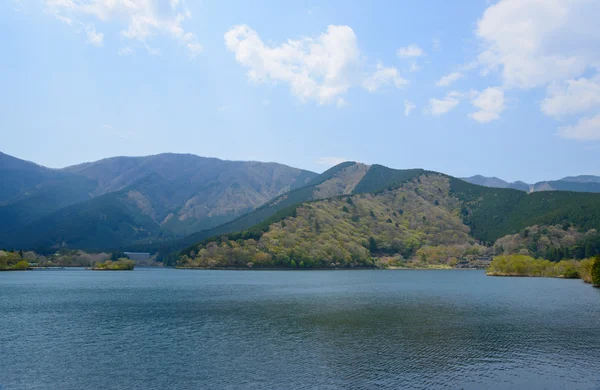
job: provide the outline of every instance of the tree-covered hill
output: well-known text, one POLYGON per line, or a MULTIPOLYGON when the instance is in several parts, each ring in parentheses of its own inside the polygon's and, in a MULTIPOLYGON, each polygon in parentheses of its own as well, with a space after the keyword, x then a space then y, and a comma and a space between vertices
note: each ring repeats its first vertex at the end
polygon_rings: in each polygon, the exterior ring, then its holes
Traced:
POLYGON ((450 186, 447 178, 440 175, 422 176, 419 183, 413 182, 400 185, 395 189, 381 191, 376 194, 366 193, 331 198, 305 203, 296 208, 294 213, 272 224, 264 231, 251 237, 234 234, 222 237, 215 237, 187 250, 179 264, 183 266, 215 267, 246 266, 250 263, 256 267, 328 267, 332 265, 339 267, 375 266, 375 259, 396 265, 413 256, 421 247, 442 245, 460 247, 466 250, 475 243, 469 236, 469 228, 463 224, 459 216, 460 203, 448 195, 450 186))
POLYGON ((153 251, 161 252, 161 256, 177 252, 190 245, 210 237, 234 232, 251 230, 256 231, 267 228, 271 220, 278 220, 294 212, 297 206, 305 202, 352 193, 355 187, 370 169, 368 165, 352 162, 345 162, 335 166, 315 177, 303 187, 294 189, 275 198, 265 204, 246 214, 230 222, 192 234, 184 238, 163 243, 137 246, 132 248, 136 250, 153 251))
POLYGON ((239 266, 241 261, 257 257, 259 266, 286 266, 286 261, 301 259, 305 265, 320 266, 331 262, 344 266, 364 266, 384 258, 392 258, 391 263, 402 261, 411 256, 426 259, 433 251, 431 246, 441 246, 443 252, 453 254, 450 258, 466 253, 475 242, 490 246, 500 237, 516 233, 530 226, 564 224, 581 230, 600 229, 600 194, 565 192, 550 192, 528 193, 514 189, 490 188, 472 184, 443 174, 421 170, 396 170, 373 164, 348 195, 288 205, 277 214, 273 212, 253 226, 240 224, 238 229, 213 230, 201 233, 201 241, 187 248, 179 262, 186 266, 239 266), (241 258, 234 264, 227 263, 237 256, 241 258), (399 196, 408 204, 395 203, 399 196), (370 249, 364 252, 360 247, 370 249), (355 248, 348 251, 345 247, 355 248))

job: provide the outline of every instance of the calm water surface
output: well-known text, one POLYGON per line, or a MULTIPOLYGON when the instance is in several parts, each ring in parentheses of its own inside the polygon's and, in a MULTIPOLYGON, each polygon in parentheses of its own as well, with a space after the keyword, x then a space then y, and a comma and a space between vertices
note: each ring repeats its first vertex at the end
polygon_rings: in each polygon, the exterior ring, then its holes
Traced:
POLYGON ((577 280, 486 277, 482 271, 205 271, 141 268, 131 272, 98 272, 79 270, 0 272, 0 387, 4 389, 76 389, 321 388, 445 388, 600 389, 600 291, 577 280))

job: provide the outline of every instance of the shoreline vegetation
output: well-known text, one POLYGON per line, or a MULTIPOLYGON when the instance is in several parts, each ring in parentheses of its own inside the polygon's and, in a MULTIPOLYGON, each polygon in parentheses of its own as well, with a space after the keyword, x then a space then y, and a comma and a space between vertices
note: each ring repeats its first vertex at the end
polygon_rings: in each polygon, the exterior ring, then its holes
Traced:
POLYGON ((76 268, 84 268, 87 270, 133 270, 136 265, 143 266, 162 266, 162 263, 157 263, 153 257, 146 260, 133 261, 129 259, 125 253, 89 253, 79 250, 72 250, 62 249, 51 255, 42 255, 32 251, 12 251, 0 250, 0 271, 16 271, 53 269, 76 268))
POLYGON ((585 283, 589 283, 596 287, 600 287, 600 255, 595 257, 581 260, 562 260, 557 262, 541 259, 536 259, 530 256, 524 255, 504 255, 495 257, 486 271, 486 275, 490 276, 509 277, 543 277, 573 279, 582 279, 585 283))
POLYGON ((0 271, 23 271, 30 270, 31 266, 29 262, 22 257, 22 252, 12 252, 0 251, 0 271))
POLYGON ((100 262, 96 263, 94 267, 91 268, 91 270, 100 271, 118 271, 133 270, 135 266, 135 262, 131 260, 125 258, 121 258, 116 261, 107 260, 105 263, 100 262))

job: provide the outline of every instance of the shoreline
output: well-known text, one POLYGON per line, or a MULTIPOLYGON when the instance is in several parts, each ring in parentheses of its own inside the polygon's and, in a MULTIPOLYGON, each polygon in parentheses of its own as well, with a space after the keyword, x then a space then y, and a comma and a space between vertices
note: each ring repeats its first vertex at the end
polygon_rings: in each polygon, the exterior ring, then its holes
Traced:
POLYGON ((211 270, 234 271, 354 271, 367 270, 390 271, 428 270, 432 271, 439 270, 453 270, 468 271, 485 270, 482 268, 451 268, 441 267, 437 268, 431 267, 427 268, 423 267, 417 267, 413 268, 409 267, 394 267, 387 268, 365 267, 343 268, 272 268, 274 267, 263 268, 217 267, 163 267, 166 268, 170 268, 180 270, 201 270, 206 271, 211 270))
POLYGON ((0 272, 18 271, 29 271, 34 269, 30 267, 31 268, 21 269, 0 269, 0 272))
MULTIPOLYGON (((523 274, 507 273, 491 272, 486 272, 486 276, 497 277, 521 277, 544 278, 559 279, 563 279, 584 280, 579 277, 566 277, 561 275, 557 276, 549 276, 539 275, 523 274)), ((583 281, 587 284, 588 282, 583 281)))

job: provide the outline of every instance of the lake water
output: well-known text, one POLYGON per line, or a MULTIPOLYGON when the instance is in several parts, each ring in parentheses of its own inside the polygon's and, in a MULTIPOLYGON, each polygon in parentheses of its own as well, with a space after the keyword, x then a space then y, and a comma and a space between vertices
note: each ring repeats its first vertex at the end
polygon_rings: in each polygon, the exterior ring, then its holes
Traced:
POLYGON ((600 291, 577 280, 486 277, 482 271, 210 271, 139 268, 131 272, 98 272, 79 270, 0 272, 0 387, 4 389, 189 389, 248 388, 259 389, 358 388, 445 388, 600 389, 600 291))

